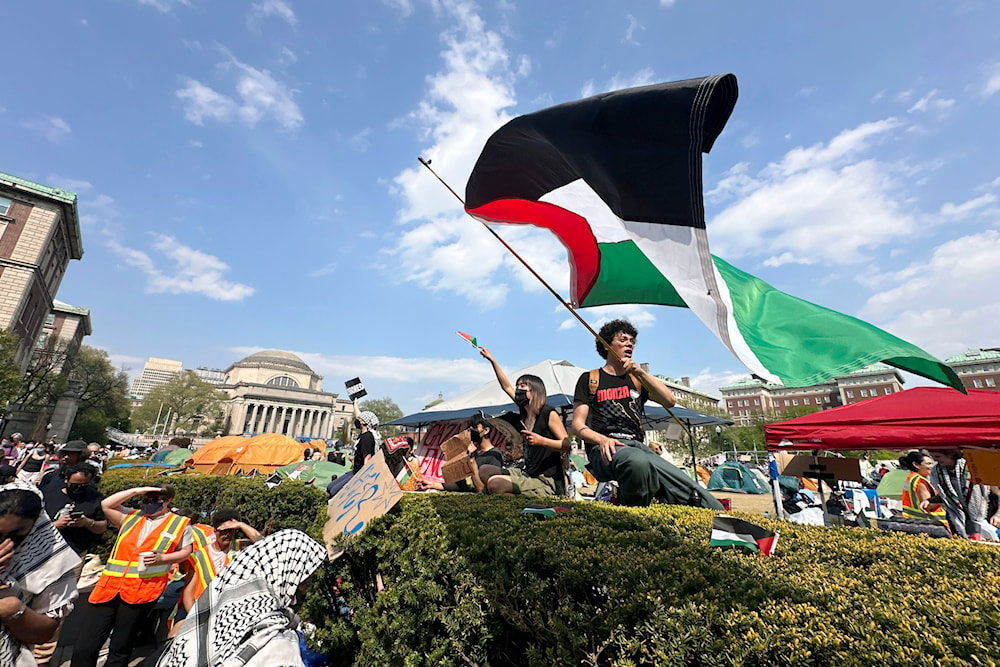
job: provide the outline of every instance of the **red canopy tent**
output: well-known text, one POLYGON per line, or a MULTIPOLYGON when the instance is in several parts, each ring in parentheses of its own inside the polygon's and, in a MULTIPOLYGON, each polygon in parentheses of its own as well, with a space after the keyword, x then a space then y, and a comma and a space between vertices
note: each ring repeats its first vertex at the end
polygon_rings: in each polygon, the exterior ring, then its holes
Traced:
POLYGON ((967 396, 949 387, 918 387, 899 392, 781 422, 765 425, 766 445, 769 450, 840 450, 981 447, 1000 448, 1000 391, 970 390, 967 396))

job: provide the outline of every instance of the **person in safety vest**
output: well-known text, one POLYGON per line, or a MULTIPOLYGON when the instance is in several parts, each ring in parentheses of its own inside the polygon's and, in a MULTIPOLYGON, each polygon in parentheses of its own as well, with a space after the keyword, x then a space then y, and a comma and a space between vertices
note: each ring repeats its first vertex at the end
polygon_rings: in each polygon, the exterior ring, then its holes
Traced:
POLYGON ((935 463, 932 457, 920 451, 911 451, 899 458, 900 467, 909 472, 901 497, 903 517, 939 521, 946 525, 946 513, 941 503, 941 499, 937 494, 929 479, 935 463))
POLYGON ((215 511, 212 522, 214 530, 213 537, 205 547, 194 549, 188 559, 186 579, 186 584, 182 594, 182 600, 185 611, 190 611, 198 597, 207 589, 213 578, 227 566, 238 551, 237 544, 237 531, 241 532, 252 542, 256 542, 263 538, 260 532, 242 521, 240 513, 234 509, 223 508, 215 511))
POLYGON ((93 607, 87 632, 82 633, 75 644, 70 667, 95 667, 101 647, 110 635, 109 651, 105 667, 125 667, 129 662, 139 632, 147 624, 155 603, 167 586, 172 565, 188 558, 192 549, 190 519, 171 513, 169 504, 175 494, 172 486, 164 484, 159 486, 141 487, 121 491, 106 498, 102 503, 104 514, 111 523, 120 527, 118 537, 100 578, 89 599, 93 607), (136 495, 143 495, 142 509, 122 508, 122 502, 136 495))

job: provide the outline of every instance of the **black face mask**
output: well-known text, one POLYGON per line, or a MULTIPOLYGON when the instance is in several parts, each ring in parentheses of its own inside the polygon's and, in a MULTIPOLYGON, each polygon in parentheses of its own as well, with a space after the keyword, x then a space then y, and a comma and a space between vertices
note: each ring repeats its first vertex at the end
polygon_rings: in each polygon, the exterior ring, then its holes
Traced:
POLYGON ((514 402, 519 408, 524 408, 529 404, 530 400, 527 396, 527 390, 519 389, 515 391, 514 402))
POLYGON ((482 441, 482 436, 478 430, 472 429, 470 432, 470 436, 473 444, 479 445, 482 441))
POLYGON ((73 498, 77 498, 81 497, 85 495, 87 486, 85 485, 67 484, 66 489, 67 495, 73 498))
POLYGON ((361 424, 360 420, 356 419, 354 421, 354 426, 359 429, 361 428, 361 424))

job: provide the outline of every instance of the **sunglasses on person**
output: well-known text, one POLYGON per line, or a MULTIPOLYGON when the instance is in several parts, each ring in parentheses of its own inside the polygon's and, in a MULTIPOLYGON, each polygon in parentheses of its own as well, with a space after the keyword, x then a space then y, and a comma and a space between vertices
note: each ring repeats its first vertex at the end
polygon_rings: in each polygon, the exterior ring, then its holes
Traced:
POLYGON ((146 493, 143 498, 144 502, 149 503, 158 503, 164 501, 161 495, 157 493, 146 493))
POLYGON ((87 488, 88 484, 71 483, 67 483, 66 487, 67 491, 75 493, 83 491, 87 488))

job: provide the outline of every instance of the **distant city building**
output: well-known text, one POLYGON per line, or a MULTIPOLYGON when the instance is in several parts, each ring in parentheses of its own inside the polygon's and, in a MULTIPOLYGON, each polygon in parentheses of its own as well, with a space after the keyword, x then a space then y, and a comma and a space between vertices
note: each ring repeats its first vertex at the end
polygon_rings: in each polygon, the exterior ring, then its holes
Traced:
POLYGON ((967 389, 982 389, 1000 391, 1000 349, 994 348, 990 349, 971 349, 962 354, 948 358, 944 361, 954 369, 967 389))
POLYGON ((55 297, 70 260, 82 258, 83 250, 76 194, 0 172, 0 327, 16 334, 20 340, 15 358, 22 371, 26 369, 48 318, 54 311, 55 297))
POLYGON ((840 377, 832 381, 805 387, 788 387, 751 378, 746 378, 730 385, 720 388, 725 408, 732 416, 737 425, 746 425, 752 422, 755 415, 766 414, 782 415, 796 408, 809 407, 824 410, 898 392, 903 389, 903 380, 896 368, 880 363, 876 363, 840 377))
POLYGON ((226 374, 225 370, 219 369, 215 369, 204 367, 198 367, 194 369, 188 369, 197 377, 203 381, 214 386, 221 386, 226 384, 226 374))
POLYGON ((716 409, 720 407, 721 397, 694 389, 690 385, 690 377, 684 377, 677 379, 673 379, 662 376, 656 376, 669 387, 680 405, 686 408, 698 411, 702 411, 707 408, 716 409))
POLYGON ((224 435, 255 435, 263 433, 277 433, 295 437, 330 439, 346 424, 353 420, 353 402, 338 398, 337 394, 322 391, 322 377, 317 374, 303 361, 293 353, 277 350, 265 350, 251 355, 229 366, 225 371, 225 384, 219 388, 231 395, 225 406, 224 435))
POLYGON ((153 388, 165 384, 183 371, 183 365, 181 361, 150 357, 145 364, 141 375, 133 380, 130 392, 134 404, 140 403, 153 388))

